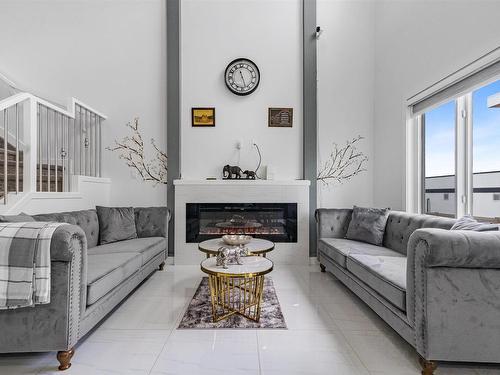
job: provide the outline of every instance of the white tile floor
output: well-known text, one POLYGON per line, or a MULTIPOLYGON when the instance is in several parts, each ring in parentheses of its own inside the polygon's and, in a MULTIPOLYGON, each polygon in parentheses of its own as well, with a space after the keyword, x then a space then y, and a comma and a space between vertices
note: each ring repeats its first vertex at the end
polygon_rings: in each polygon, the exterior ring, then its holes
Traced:
MULTIPOLYGON (((317 266, 296 267, 276 265, 272 275, 289 330, 175 330, 202 276, 198 266, 170 266, 163 272, 157 272, 132 295, 97 329, 77 347, 72 366, 64 375, 119 374, 183 374, 188 375, 211 374, 278 374, 401 375, 420 373, 415 351, 340 283, 327 273, 320 273, 317 266)), ((56 371, 55 353, 22 355, 0 355, 0 374, 64 374, 56 371)), ((500 367, 471 367, 442 365, 435 374, 478 375, 500 375, 500 367)))

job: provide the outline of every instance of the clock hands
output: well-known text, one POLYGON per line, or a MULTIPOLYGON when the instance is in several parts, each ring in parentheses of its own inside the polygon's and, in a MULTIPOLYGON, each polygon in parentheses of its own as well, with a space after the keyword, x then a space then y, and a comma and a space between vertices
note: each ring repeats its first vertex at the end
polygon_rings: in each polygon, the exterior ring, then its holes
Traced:
POLYGON ((239 70, 240 75, 244 86, 245 88, 246 84, 241 70, 239 70))

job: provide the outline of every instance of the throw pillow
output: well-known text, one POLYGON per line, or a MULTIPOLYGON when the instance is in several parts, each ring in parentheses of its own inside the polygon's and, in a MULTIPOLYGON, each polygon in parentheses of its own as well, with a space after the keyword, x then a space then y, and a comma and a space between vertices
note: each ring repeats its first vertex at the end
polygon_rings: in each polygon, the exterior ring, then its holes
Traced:
POLYGON ((469 215, 466 215, 461 218, 457 220, 455 224, 452 226, 451 230, 461 230, 482 231, 499 231, 499 226, 494 224, 478 222, 476 219, 469 215))
POLYGON ((167 237, 167 223, 169 216, 169 212, 167 207, 134 207, 136 231, 138 238, 151 237, 167 237))
POLYGON ((96 208, 99 224, 99 233, 100 245, 125 240, 137 238, 134 215, 134 211, 133 207, 109 207, 97 206, 96 208))
POLYGON ((0 222, 4 223, 9 222, 32 222, 36 220, 33 217, 29 215, 24 213, 21 213, 17 215, 0 215, 0 222))
POLYGON ((354 206, 351 222, 349 224, 346 236, 347 239, 355 240, 370 243, 378 246, 382 245, 387 220, 389 213, 389 209, 366 208, 354 206))

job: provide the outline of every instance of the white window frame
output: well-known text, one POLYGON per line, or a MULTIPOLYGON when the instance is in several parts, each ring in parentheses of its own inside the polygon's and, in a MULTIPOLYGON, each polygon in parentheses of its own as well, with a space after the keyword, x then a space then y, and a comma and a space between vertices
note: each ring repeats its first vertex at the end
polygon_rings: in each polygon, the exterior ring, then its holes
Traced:
MULTIPOLYGON (((413 115, 412 106, 423 99, 431 96, 456 82, 460 81, 472 74, 500 60, 500 48, 497 48, 479 59, 443 79, 404 101, 404 110, 406 114, 406 170, 405 193, 405 208, 408 213, 424 213, 425 194, 424 161, 425 155, 424 144, 425 140, 424 133, 424 126, 425 118, 420 114, 413 115)), ((473 213, 473 135, 472 112, 472 93, 470 92, 455 98, 450 98, 424 110, 427 112, 439 106, 452 100, 456 100, 455 153, 456 192, 456 213, 457 217, 473 213)), ((477 87, 481 87, 497 79, 496 78, 477 87)))

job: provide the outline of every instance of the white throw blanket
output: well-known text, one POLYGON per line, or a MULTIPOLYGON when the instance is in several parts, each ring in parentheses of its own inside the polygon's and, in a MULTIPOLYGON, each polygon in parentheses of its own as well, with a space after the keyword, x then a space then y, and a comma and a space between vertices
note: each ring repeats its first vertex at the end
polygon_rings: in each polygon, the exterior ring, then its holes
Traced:
POLYGON ((50 281, 51 277, 50 246, 52 236, 54 232, 62 223, 32 222, 19 223, 12 222, 10 223, 0 223, 0 309, 11 309, 50 303, 50 281))

